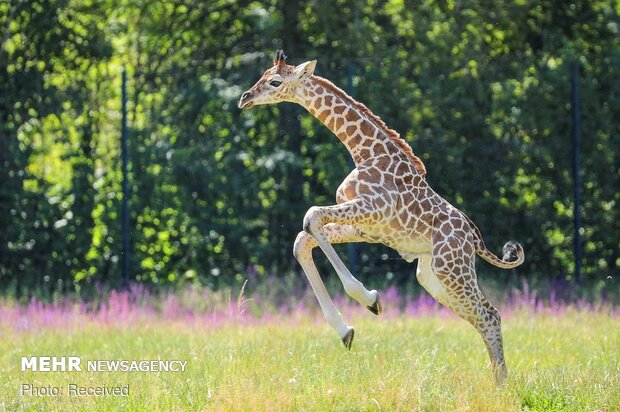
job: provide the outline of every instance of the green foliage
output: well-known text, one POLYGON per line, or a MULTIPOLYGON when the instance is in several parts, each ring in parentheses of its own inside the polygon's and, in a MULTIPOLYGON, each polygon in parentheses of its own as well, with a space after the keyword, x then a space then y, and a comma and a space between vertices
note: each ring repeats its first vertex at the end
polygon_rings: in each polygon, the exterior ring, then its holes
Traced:
MULTIPOLYGON (((355 0, 333 2, 295 1, 110 1, 18 0, 0 3, 0 283, 23 293, 72 289, 99 283, 120 284, 120 71, 129 71, 130 168, 133 280, 162 285, 198 282, 214 287, 241 282, 250 266, 261 276, 299 271, 290 251, 307 207, 334 203, 334 191, 350 169, 345 149, 321 124, 290 103, 241 113, 235 106, 240 95, 270 64, 274 49, 284 47, 292 63, 318 58, 318 73, 346 89, 402 134, 426 163, 431 185, 479 224, 488 245, 497 251, 508 238, 524 243, 527 259, 517 274, 539 280, 572 278, 573 268, 570 85, 570 64, 581 64, 582 151, 584 274, 587 283, 600 291, 615 286, 619 266, 618 169, 620 30, 619 6, 607 1, 575 1, 558 6, 556 2, 422 2, 355 0)), ((379 286, 388 281, 409 282, 414 269, 384 247, 361 244, 356 272, 379 286)), ((482 267, 508 283, 512 274, 482 267)), ((319 258, 323 273, 330 268, 319 258)))

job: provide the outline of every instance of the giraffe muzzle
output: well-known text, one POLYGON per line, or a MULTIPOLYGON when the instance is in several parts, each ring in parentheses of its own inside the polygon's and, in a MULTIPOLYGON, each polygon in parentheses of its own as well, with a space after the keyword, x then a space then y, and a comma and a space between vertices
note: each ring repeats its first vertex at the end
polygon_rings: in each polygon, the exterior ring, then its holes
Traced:
POLYGON ((238 104, 239 109, 248 109, 254 106, 254 102, 252 100, 252 93, 249 91, 247 91, 242 94, 238 104))

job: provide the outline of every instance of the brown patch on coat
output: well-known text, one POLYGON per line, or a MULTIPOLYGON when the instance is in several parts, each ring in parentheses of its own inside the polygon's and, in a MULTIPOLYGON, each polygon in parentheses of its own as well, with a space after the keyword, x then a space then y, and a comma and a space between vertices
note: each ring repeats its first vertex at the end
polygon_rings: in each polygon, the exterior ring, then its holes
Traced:
POLYGON ((345 117, 348 122, 357 122, 359 119, 360 121, 360 116, 355 110, 351 109, 349 109, 346 114, 345 117))
POLYGON ((350 138, 347 142, 350 147, 353 148, 359 145, 361 141, 361 138, 359 134, 356 134, 350 138))
POLYGON ((374 130, 373 126, 371 125, 369 121, 365 120, 364 120, 361 125, 360 128, 362 132, 363 133, 368 136, 372 135, 372 134, 374 130))
POLYGON ((324 123, 329 114, 329 110, 324 110, 316 117, 323 123, 324 123))

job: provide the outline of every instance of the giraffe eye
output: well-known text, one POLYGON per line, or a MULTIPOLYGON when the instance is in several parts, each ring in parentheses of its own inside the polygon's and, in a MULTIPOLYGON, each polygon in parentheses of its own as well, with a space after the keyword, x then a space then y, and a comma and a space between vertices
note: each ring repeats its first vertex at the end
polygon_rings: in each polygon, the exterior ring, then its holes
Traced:
POLYGON ((282 83, 281 81, 273 80, 269 82, 270 85, 274 87, 279 87, 282 83))

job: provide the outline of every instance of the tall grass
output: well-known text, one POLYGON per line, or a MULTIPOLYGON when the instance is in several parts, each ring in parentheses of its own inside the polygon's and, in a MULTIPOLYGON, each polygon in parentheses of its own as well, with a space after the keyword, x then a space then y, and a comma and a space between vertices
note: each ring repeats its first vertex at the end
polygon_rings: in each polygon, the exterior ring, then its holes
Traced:
POLYGON ((415 297, 400 295, 395 288, 382 291, 385 313, 378 318, 345 297, 335 298, 336 304, 357 331, 352 351, 347 351, 323 319, 313 296, 303 292, 293 300, 278 300, 256 292, 249 296, 239 290, 214 292, 199 287, 156 295, 136 285, 129 290, 109 293, 95 304, 68 299, 45 303, 35 300, 22 305, 6 298, 0 305, 0 326, 4 334, 0 344, 0 410, 291 410, 564 410, 569 411, 620 410, 620 309, 610 304, 540 299, 532 290, 508 293, 502 306, 506 354, 510 375, 506 389, 495 389, 483 342, 471 326, 446 311, 425 294, 415 297), (141 359, 188 360, 187 371, 174 373, 118 372, 20 372, 20 356, 80 356, 83 360, 108 359, 141 359), (19 389, 22 383, 37 385, 130 385, 130 396, 126 398, 108 397, 50 397, 20 396, 19 389))
MULTIPOLYGON (((79 327, 88 323, 123 325, 155 321, 175 321, 185 323, 197 323, 203 326, 219 326, 233 321, 240 324, 269 322, 267 321, 308 316, 320 317, 319 307, 310 289, 292 288, 288 285, 278 285, 277 280, 272 280, 249 296, 245 293, 247 281, 237 290, 229 289, 214 291, 196 285, 179 290, 155 293, 140 284, 133 284, 125 290, 109 290, 101 293, 97 299, 84 301, 70 297, 57 298, 50 302, 33 298, 26 302, 19 302, 9 297, 0 298, 0 327, 17 330, 36 330, 43 328, 79 327)), ((547 296, 541 296, 524 281, 522 289, 492 293, 503 315, 525 311, 535 314, 559 316, 570 310, 601 313, 608 313, 615 318, 620 312, 620 307, 600 299, 594 302, 586 300, 561 300, 556 298, 557 294, 553 291, 547 296)), ((448 311, 424 292, 415 296, 401 293, 393 285, 380 293, 385 312, 381 317, 415 316, 439 314, 448 315, 448 311)), ((338 308, 345 313, 357 315, 366 310, 345 296, 337 295, 334 300, 338 308)))

